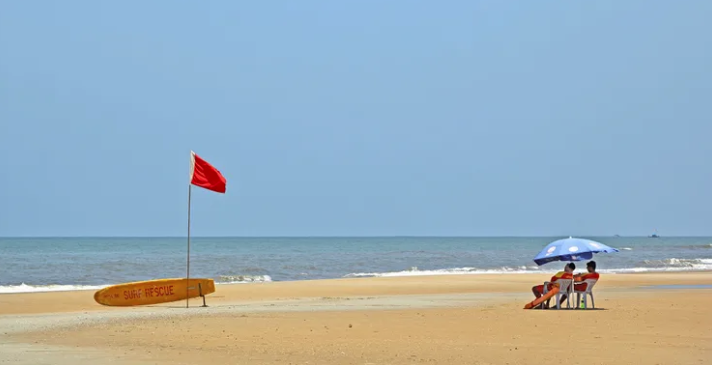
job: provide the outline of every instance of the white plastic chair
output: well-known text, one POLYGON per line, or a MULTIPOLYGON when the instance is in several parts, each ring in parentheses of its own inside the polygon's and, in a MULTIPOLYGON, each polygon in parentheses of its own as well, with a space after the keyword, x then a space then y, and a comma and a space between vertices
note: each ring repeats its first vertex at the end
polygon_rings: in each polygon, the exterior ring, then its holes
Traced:
POLYGON ((586 290, 580 291, 582 290, 575 290, 575 284, 574 287, 574 292, 577 296, 577 301, 576 299, 577 308, 579 303, 581 303, 581 295, 583 295, 584 307, 586 309, 588 308, 587 303, 587 297, 590 296, 592 303, 592 308, 596 309, 595 308, 595 303, 593 294, 592 290, 597 281, 596 279, 587 279, 580 283, 587 283, 586 290))
MULTIPOLYGON (((555 294, 556 308, 560 310, 560 299, 562 295, 566 294, 567 308, 571 308, 571 302, 570 304, 571 297, 573 293, 572 282, 573 284, 573 279, 559 279, 555 282, 559 284, 559 291, 555 294)), ((544 294, 548 293, 548 284, 551 282, 544 282, 544 294)))

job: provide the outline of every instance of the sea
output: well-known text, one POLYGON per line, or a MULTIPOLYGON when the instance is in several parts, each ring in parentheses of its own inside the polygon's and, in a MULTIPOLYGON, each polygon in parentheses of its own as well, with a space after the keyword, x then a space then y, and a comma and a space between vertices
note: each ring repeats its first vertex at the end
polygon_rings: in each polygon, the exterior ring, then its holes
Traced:
MULTIPOLYGON (((219 284, 252 284, 268 282, 344 278, 413 276, 420 275, 456 275, 546 273, 559 271, 564 263, 556 262, 537 267, 532 258, 549 243, 563 237, 387 237, 215 238, 191 238, 190 277, 211 277, 219 284)), ((185 237, 179 238, 0 238, 0 293, 10 293, 96 289, 113 284, 161 278, 184 278, 186 274, 187 244, 185 237)), ((653 272, 658 271, 697 271, 712 270, 712 237, 660 237, 585 237, 619 249, 618 253, 598 254, 594 257, 601 273, 653 272)), ((576 271, 584 270, 586 263, 580 262, 576 271)))

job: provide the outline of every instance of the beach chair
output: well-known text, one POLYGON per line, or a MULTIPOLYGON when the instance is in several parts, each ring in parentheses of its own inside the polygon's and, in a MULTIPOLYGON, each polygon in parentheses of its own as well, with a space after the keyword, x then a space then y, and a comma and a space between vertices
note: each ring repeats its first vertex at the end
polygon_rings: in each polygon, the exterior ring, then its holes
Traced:
POLYGON ((595 303, 593 294, 592 290, 597 281, 596 279, 587 279, 580 283, 587 283, 586 290, 581 291, 579 290, 575 290, 575 284, 574 287, 574 292, 577 298, 576 303, 578 308, 578 304, 581 303, 581 295, 583 295, 584 307, 587 310, 587 297, 590 296, 591 298, 592 306, 595 310, 595 303))
MULTIPOLYGON (((559 290, 554 297, 556 302, 556 308, 560 310, 560 299, 562 295, 567 294, 567 308, 571 308, 570 300, 573 293, 572 282, 573 284, 573 279, 560 279, 555 282, 559 285, 559 290)), ((551 282, 544 282, 544 294, 548 293, 548 285, 551 282)))

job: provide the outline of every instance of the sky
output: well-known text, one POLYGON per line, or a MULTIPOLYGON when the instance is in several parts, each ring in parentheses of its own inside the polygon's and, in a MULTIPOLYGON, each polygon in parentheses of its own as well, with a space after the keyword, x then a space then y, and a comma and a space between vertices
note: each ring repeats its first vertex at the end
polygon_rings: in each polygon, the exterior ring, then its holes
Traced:
POLYGON ((118 2, 72 1, 34 3, 22 1, 0 2, 0 236, 185 236, 190 150, 216 166, 228 180, 225 195, 194 187, 192 197, 192 234, 198 236, 422 236, 634 235, 712 235, 712 142, 712 1, 601 0, 597 1, 321 1, 118 2))

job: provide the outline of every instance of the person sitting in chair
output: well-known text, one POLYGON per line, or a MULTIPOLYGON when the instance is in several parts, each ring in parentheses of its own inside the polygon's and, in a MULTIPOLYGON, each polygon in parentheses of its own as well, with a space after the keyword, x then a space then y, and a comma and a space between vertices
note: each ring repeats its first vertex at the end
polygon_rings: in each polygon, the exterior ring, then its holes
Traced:
POLYGON ((588 284, 582 281, 591 279, 598 280, 600 276, 596 271, 596 262, 592 260, 587 263, 587 273, 583 274, 578 274, 574 275, 574 282, 575 280, 574 289, 577 291, 585 291, 588 284))
MULTIPOLYGON (((557 273, 551 277, 550 281, 547 286, 547 292, 551 290, 555 285, 558 286, 557 280, 562 279, 572 279, 575 268, 575 263, 569 263, 565 265, 564 270, 557 273)), ((540 298, 544 293, 544 285, 538 285, 533 287, 532 286, 532 291, 536 298, 540 298)), ((548 308, 550 299, 549 301, 548 299, 544 307, 548 308)), ((565 296, 561 299, 560 303, 565 300, 565 296)))
MULTIPOLYGON (((577 274, 573 276, 574 280, 574 291, 584 291, 588 288, 588 283, 582 282, 589 279, 598 280, 600 276, 596 271, 596 262, 592 260, 586 264, 587 269, 587 273, 583 274, 577 274)), ((566 299, 566 294, 564 294, 561 299, 562 301, 566 299)))

